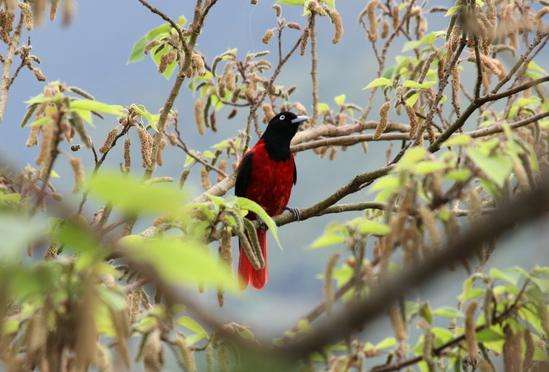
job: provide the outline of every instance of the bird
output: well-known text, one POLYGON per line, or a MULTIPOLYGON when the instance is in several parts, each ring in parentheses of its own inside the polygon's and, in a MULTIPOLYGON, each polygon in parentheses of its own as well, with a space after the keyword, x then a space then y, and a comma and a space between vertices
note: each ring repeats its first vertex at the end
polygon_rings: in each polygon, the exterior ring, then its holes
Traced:
MULTIPOLYGON (((299 214, 297 209, 287 207, 293 187, 297 181, 297 171, 293 155, 290 149, 290 143, 297 132, 300 125, 308 120, 307 116, 299 115, 285 111, 274 116, 269 122, 266 129, 256 144, 245 153, 238 166, 235 187, 235 195, 239 197, 245 197, 259 204, 269 216, 275 216, 281 214, 285 209, 289 210, 299 219, 299 214)), ((239 245, 239 257, 238 270, 241 286, 244 290, 250 283, 255 289, 262 289, 268 280, 266 227, 264 225, 257 229, 258 240, 265 263, 265 267, 255 270, 245 253, 241 241, 239 245)), ((258 217, 252 214, 247 218, 254 220, 258 217)))

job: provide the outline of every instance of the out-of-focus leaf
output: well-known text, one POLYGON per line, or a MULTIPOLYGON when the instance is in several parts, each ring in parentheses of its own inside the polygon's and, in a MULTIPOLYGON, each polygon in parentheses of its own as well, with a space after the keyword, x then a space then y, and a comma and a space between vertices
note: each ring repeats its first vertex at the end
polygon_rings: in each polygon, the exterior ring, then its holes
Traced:
POLYGON ((171 283, 177 284, 186 283, 201 284, 216 288, 220 286, 230 290, 236 290, 237 284, 228 268, 220 262, 217 258, 212 256, 202 244, 191 240, 183 240, 179 237, 169 236, 147 239, 135 237, 131 239, 124 238, 119 242, 127 248, 126 253, 135 260, 151 265, 163 279, 171 283))
POLYGON ((24 216, 0 211, 0 235, 2 238, 0 253, 0 262, 12 261, 20 258, 21 252, 27 249, 29 244, 37 239, 47 233, 48 227, 48 222, 37 217, 33 218, 28 218, 24 216))
POLYGON ((420 146, 416 146, 407 150, 397 164, 397 169, 401 171, 404 170, 411 170, 414 165, 425 158, 427 151, 426 149, 420 146))
POLYGON ((186 337, 186 340, 189 346, 204 339, 208 337, 206 330, 197 322, 193 319, 187 316, 181 316, 177 321, 178 324, 184 327, 193 332, 193 335, 186 337))
POLYGON ((321 236, 316 239, 311 245, 310 248, 313 249, 323 248, 328 246, 340 244, 345 241, 346 237, 343 233, 343 229, 337 229, 328 227, 321 236))
POLYGON ((458 310, 454 308, 450 307, 440 307, 432 311, 432 313, 435 316, 453 319, 456 318, 462 318, 463 314, 458 310))
POLYGON ((154 213, 160 213, 175 214, 180 211, 186 199, 186 194, 179 189, 172 185, 164 184, 156 184, 148 185, 137 179, 115 172, 106 171, 99 173, 90 179, 88 183, 90 195, 107 202, 127 213, 133 214, 154 213))
POLYGON ((447 147, 454 146, 462 146, 467 145, 472 142, 472 138, 468 135, 464 134, 458 134, 452 136, 441 144, 444 146, 449 146, 447 147))
POLYGON ((390 231, 390 227, 386 224, 370 220, 361 217, 353 220, 348 223, 356 229, 357 229, 359 233, 364 234, 383 235, 387 235, 390 231))
POLYGON ((489 156, 482 154, 482 152, 475 148, 470 148, 466 151, 469 157, 484 173, 489 178, 500 187, 502 187, 510 174, 513 166, 511 160, 501 155, 497 155, 489 156))

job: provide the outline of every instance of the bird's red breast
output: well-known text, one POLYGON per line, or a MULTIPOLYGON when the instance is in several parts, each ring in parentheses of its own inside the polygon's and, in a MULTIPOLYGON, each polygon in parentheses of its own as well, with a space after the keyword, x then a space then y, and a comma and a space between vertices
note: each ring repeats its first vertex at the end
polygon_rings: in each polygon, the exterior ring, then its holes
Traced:
POLYGON ((261 139, 249 152, 252 154, 250 178, 247 185, 244 196, 256 202, 271 216, 275 216, 283 212, 290 198, 293 185, 295 181, 295 164, 293 154, 286 160, 277 161, 272 159, 269 155, 266 149, 265 142, 261 139))

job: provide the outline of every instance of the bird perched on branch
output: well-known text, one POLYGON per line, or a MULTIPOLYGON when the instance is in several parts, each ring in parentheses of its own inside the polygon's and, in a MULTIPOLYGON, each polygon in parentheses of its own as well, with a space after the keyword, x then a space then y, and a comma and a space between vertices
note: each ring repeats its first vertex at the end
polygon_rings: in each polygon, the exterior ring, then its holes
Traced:
MULTIPOLYGON (((235 188, 236 196, 245 197, 256 202, 271 216, 275 216, 288 209, 300 219, 296 209, 287 208, 293 186, 297 179, 297 173, 293 155, 290 150, 290 143, 302 123, 309 119, 305 116, 298 116, 290 112, 283 112, 274 116, 269 122, 266 130, 260 139, 243 157, 238 167, 235 188)), ((250 284, 257 289, 263 288, 268 278, 266 229, 263 225, 257 231, 259 244, 265 265, 258 269, 254 269, 240 241, 240 254, 238 270, 243 288, 250 284)), ((250 215, 249 219, 257 219, 256 215, 250 215)))

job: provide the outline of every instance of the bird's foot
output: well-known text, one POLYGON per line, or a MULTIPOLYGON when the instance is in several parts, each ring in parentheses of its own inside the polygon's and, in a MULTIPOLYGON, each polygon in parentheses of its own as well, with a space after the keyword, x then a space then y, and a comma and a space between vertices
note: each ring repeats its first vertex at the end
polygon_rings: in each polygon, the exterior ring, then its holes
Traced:
POLYGON ((286 207, 285 210, 288 210, 294 217, 296 221, 300 221, 301 219, 301 213, 299 209, 298 208, 286 207))

